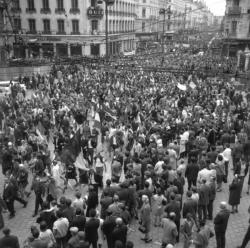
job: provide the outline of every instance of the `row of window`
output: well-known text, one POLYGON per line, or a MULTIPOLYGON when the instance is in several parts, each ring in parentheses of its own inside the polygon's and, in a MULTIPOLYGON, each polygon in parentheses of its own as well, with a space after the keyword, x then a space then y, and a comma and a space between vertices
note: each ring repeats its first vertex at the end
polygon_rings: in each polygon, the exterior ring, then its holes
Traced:
MULTIPOLYGON (((30 11, 37 9, 35 7, 35 0, 27 0, 27 10, 31 10, 30 11)), ((42 0, 42 8, 45 9, 49 9, 50 7, 50 0, 42 0)), ((64 9, 64 2, 65 0, 56 0, 57 2, 57 9, 64 9)), ((78 9, 78 0, 71 0, 71 8, 74 9, 78 9)), ((13 5, 14 3, 14 9, 20 9, 20 0, 14 0, 13 5)), ((67 0, 68 1, 70 0, 67 0)))
MULTIPOLYGON (((135 9, 135 4, 128 3, 117 0, 113 6, 109 7, 109 9, 115 11, 116 9, 120 11, 126 12, 133 13, 135 9)), ((27 0, 27 10, 29 11, 33 11, 36 9, 35 4, 35 0, 27 0)), ((42 0, 42 8, 46 10, 50 9, 50 1, 52 0, 42 0)), ((70 1, 68 0, 56 0, 57 2, 57 9, 59 10, 63 10, 64 8, 64 1, 70 1)), ((73 9, 77 9, 79 8, 78 1, 79 0, 71 0, 71 8, 73 9)), ((14 0, 14 9, 16 9, 20 10, 20 0, 14 0)), ((91 0, 91 5, 92 7, 96 7, 98 3, 97 0, 91 0)), ((85 1, 87 0, 83 0, 85 1)))
MULTIPOLYGON (((131 22, 123 21, 114 21, 110 20, 109 23, 109 31, 110 33, 121 32, 129 32, 134 30, 134 22, 130 21, 131 22)), ((65 29, 65 20, 61 19, 60 19, 58 20, 57 21, 57 34, 66 34, 65 29)), ((45 34, 51 34, 51 21, 48 19, 43 19, 43 31, 41 31, 45 34)), ((28 19, 28 23, 29 27, 28 33, 34 34, 37 33, 36 23, 36 19, 28 19)), ((80 34, 79 27, 79 20, 73 20, 71 21, 72 29, 72 34, 80 34)), ((91 30, 93 34, 97 33, 99 28, 98 27, 99 21, 97 20, 92 20, 91 23, 91 30)), ((14 26, 16 31, 21 30, 22 30, 21 19, 19 18, 15 18, 14 21, 14 26)))

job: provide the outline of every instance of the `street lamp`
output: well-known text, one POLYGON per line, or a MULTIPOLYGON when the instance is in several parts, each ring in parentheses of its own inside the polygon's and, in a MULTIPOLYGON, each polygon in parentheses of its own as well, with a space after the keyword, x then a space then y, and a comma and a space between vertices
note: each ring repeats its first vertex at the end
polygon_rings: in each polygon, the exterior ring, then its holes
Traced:
POLYGON ((105 5, 105 37, 106 51, 105 58, 106 56, 106 61, 108 61, 109 51, 108 34, 108 6, 112 6, 114 4, 115 0, 97 0, 98 5, 99 4, 103 4, 104 1, 105 5))
POLYGON ((170 6, 167 8, 161 8, 159 12, 160 15, 163 15, 163 29, 162 33, 163 31, 162 38, 162 57, 163 55, 162 60, 162 64, 163 66, 164 58, 164 42, 165 30, 166 14, 168 14, 168 20, 170 20, 171 11, 170 6))

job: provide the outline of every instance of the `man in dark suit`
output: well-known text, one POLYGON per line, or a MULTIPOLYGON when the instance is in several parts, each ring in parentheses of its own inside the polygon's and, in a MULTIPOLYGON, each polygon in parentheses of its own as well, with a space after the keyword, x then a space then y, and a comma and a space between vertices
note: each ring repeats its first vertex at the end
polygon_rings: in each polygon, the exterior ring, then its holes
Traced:
POLYGON ((63 217, 67 218, 70 224, 71 224, 71 223, 73 219, 75 210, 74 209, 71 205, 72 203, 71 199, 66 199, 66 208, 61 212, 63 213, 63 217))
POLYGON ((198 192, 199 193, 198 210, 198 214, 200 223, 206 224, 207 214, 207 207, 209 203, 210 187, 206 184, 206 180, 204 179, 202 179, 201 185, 198 192))
POLYGON ((114 245, 116 242, 117 241, 121 241, 123 245, 124 246, 125 246, 127 239, 127 233, 128 229, 126 225, 123 222, 121 218, 116 218, 116 226, 113 231, 112 234, 112 241, 114 245))
POLYGON ((175 219, 174 221, 177 227, 178 234, 177 238, 177 242, 179 242, 179 238, 180 222, 181 217, 180 210, 181 212, 180 206, 180 202, 176 201, 176 197, 175 193, 171 192, 173 193, 170 193, 170 202, 166 205, 165 210, 165 211, 168 215, 173 212, 174 214, 175 212, 175 219))
POLYGON ((104 219, 106 218, 106 212, 108 208, 113 202, 113 199, 110 195, 109 197, 109 192, 106 190, 103 191, 103 196, 100 201, 101 209, 101 218, 104 219))
POLYGON ((20 248, 18 238, 16 236, 12 235, 10 235, 10 229, 6 228, 3 229, 3 234, 5 235, 4 237, 0 239, 0 247, 3 248, 7 247, 10 248, 20 248))
POLYGON ((89 193, 87 201, 87 207, 86 216, 89 217, 90 215, 90 213, 89 213, 91 209, 96 209, 96 206, 97 208, 99 202, 98 201, 98 195, 95 191, 94 187, 91 184, 89 187, 89 193))
POLYGON ((15 187, 11 182, 10 180, 6 178, 5 180, 3 194, 3 199, 5 202, 7 206, 7 208, 9 212, 10 213, 9 218, 13 218, 15 216, 14 203, 16 191, 15 192, 15 187))
POLYGON ((193 219, 196 219, 197 207, 198 207, 197 202, 193 199, 192 198, 192 193, 191 191, 187 191, 186 195, 187 197, 183 204, 183 214, 182 212, 183 218, 187 218, 186 217, 189 212, 191 214, 193 219))
POLYGON ((216 238, 217 248, 225 248, 226 239, 225 238, 228 221, 230 216, 230 212, 227 208, 227 203, 225 202, 221 202, 220 205, 220 210, 216 215, 214 219, 214 228, 216 236, 216 238))
POLYGON ((116 226, 116 217, 114 216, 112 216, 112 211, 108 210, 107 211, 107 216, 104 222, 103 221, 102 229, 105 236, 107 240, 107 242, 108 248, 113 248, 112 235, 113 231, 116 226))
POLYGON ((100 220, 96 218, 96 211, 95 209, 91 209, 89 212, 90 218, 86 223, 85 228, 86 239, 93 248, 97 248, 98 234, 98 229, 100 225, 100 220))
POLYGON ((80 208, 77 208, 75 214, 75 216, 74 216, 72 221, 71 224, 72 227, 77 227, 79 231, 84 231, 85 229, 86 219, 80 208))

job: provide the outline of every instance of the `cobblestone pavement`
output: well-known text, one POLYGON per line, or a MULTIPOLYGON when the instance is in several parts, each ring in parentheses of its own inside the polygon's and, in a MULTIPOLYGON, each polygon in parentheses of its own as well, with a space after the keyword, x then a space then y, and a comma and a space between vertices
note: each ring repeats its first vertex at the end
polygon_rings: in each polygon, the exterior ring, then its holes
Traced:
MULTIPOLYGON (((238 246, 241 242, 247 229, 249 216, 247 212, 250 202, 249 197, 246 193, 247 182, 244 182, 244 184, 242 196, 238 214, 231 214, 230 217, 226 237, 227 242, 226 247, 229 248, 234 248, 238 246)), ((15 202, 16 217, 8 221, 8 213, 4 214, 5 224, 7 226, 12 230, 12 233, 18 236, 21 244, 26 239, 30 232, 30 226, 35 224, 36 219, 32 217, 34 209, 34 192, 30 197, 29 202, 27 208, 23 208, 21 203, 15 202)), ((160 247, 162 232, 161 228, 156 228, 152 227, 152 232, 151 234, 154 242, 147 244, 140 240, 142 236, 138 230, 138 226, 135 222, 131 224, 131 229, 128 235, 128 239, 134 242, 136 248, 153 247, 160 247)), ((218 209, 219 203, 224 200, 227 201, 229 193, 228 190, 228 184, 224 184, 222 192, 217 193, 216 199, 214 203, 214 214, 218 209)), ((74 190, 70 188, 66 191, 65 195, 72 198, 74 194, 74 190)), ((215 238, 211 238, 209 248, 216 247, 215 238)), ((1 173, 0 178, 0 189, 2 192, 3 186, 3 177, 1 173)), ((209 221, 208 224, 213 230, 213 225, 212 221, 209 221)), ((181 241, 176 247, 182 247, 182 243, 181 241)), ((231 181, 233 175, 231 175, 229 181, 231 181)), ((0 237, 3 236, 1 232, 0 237)), ((109 174, 105 176, 108 177, 109 174)), ((250 244, 247 246, 250 247, 250 244)))

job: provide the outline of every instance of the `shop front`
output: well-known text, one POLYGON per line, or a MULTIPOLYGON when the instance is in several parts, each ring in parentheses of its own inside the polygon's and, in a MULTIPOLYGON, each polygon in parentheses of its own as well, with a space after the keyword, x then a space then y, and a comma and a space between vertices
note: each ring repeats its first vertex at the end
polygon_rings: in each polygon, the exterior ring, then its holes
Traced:
POLYGON ((94 56, 99 56, 100 54, 100 44, 91 44, 90 47, 90 54, 94 56))
POLYGON ((82 45, 78 44, 71 44, 70 46, 71 56, 82 56, 82 45))
POLYGON ((51 43, 44 43, 40 46, 42 47, 43 57, 48 58, 52 58, 54 55, 53 44, 51 43))
POLYGON ((29 43, 27 44, 28 50, 28 54, 29 58, 37 58, 39 57, 39 53, 40 45, 37 43, 29 43))
POLYGON ((68 57, 68 45, 66 44, 56 44, 56 56, 59 57, 68 57))

